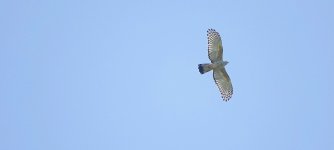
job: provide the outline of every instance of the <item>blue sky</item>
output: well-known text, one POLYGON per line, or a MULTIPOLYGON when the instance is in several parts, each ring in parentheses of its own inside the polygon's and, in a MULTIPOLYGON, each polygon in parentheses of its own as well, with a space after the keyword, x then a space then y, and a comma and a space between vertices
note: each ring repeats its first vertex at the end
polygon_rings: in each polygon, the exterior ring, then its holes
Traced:
POLYGON ((20 0, 0 1, 0 42, 0 149, 9 150, 82 150, 101 149, 124 150, 157 150, 186 149, 201 150, 205 149, 218 150, 226 149, 233 150, 257 150, 334 149, 334 95, 333 91, 334 79, 333 59, 334 55, 334 2, 321 0, 239 1, 179 1, 175 0, 161 1, 109 1, 105 0, 89 1, 76 1, 60 0, 56 1, 20 0), (234 94, 230 102, 223 102, 212 78, 212 73, 201 75, 197 69, 197 64, 208 62, 206 32, 207 28, 214 28, 222 35, 224 50, 224 59, 230 62, 226 67, 233 83, 234 94))

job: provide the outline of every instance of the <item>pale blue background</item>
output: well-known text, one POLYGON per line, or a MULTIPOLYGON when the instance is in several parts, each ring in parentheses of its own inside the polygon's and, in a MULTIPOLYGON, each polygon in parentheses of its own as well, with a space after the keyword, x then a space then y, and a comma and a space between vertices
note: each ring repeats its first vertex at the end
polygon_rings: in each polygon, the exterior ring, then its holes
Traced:
POLYGON ((234 0, 228 1, 182 1, 176 0, 154 1, 66 0, 43 1, 33 0, 9 0, 0 2, 0 71, 0 150, 90 150, 97 149, 120 150, 269 150, 324 150, 334 149, 334 1, 309 0, 249 1, 234 0), (222 35, 224 47, 224 59, 229 61, 227 69, 233 82, 234 94, 230 102, 223 102, 210 73, 201 76, 197 69, 198 63, 208 62, 206 32, 207 28, 214 28, 222 35))

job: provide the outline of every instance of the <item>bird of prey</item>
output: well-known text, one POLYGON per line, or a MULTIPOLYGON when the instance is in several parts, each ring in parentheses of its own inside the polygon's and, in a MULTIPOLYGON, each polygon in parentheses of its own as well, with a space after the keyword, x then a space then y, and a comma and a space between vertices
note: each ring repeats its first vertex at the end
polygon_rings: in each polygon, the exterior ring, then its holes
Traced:
POLYGON ((220 36, 218 32, 217 32, 213 29, 208 29, 207 31, 208 45, 208 56, 211 61, 211 63, 198 64, 198 68, 200 73, 203 74, 213 70, 213 77, 215 82, 218 87, 224 101, 227 101, 232 97, 233 91, 231 80, 225 69, 225 67, 228 63, 227 61, 223 61, 222 57, 223 55, 223 50, 222 41, 220 36))

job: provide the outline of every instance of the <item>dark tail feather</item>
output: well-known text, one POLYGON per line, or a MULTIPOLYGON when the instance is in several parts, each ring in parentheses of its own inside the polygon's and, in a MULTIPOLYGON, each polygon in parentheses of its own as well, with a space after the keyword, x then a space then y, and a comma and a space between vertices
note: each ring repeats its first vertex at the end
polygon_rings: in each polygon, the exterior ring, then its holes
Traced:
POLYGON ((199 64, 198 67, 200 73, 203 74, 204 74, 204 72, 202 64, 199 64))
POLYGON ((212 64, 199 64, 198 67, 200 73, 203 74, 212 70, 211 65, 212 64))

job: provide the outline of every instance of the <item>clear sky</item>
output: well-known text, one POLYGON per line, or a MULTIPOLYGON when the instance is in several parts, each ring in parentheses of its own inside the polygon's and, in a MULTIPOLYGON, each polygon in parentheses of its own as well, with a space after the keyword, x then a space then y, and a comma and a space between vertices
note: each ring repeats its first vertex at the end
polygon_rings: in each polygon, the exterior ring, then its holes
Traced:
POLYGON ((225 1, 219 0, 192 1, 167 0, 163 1, 144 0, 140 1, 86 0, 57 0, 53 1, 31 0, 5 0, 0 3, 0 150, 91 150, 95 149, 122 150, 263 150, 305 150, 334 149, 334 1, 314 0, 280 0, 274 1, 260 0, 248 1, 237 0, 225 1), (197 64, 208 62, 206 31, 209 27, 216 29, 222 36, 224 48, 224 59, 230 62, 226 68, 231 78, 235 94, 229 102, 224 102, 212 78, 212 72, 202 75, 198 72, 197 64))

